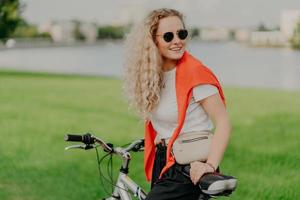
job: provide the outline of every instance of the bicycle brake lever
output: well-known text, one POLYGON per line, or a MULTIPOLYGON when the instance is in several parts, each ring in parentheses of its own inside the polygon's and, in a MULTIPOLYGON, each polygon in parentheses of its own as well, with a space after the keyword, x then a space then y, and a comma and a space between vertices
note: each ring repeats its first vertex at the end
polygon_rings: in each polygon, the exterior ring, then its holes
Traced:
POLYGON ((137 151, 142 151, 140 152, 144 151, 144 147, 141 148, 137 151))
POLYGON ((74 145, 66 147, 65 146, 65 150, 74 149, 87 149, 87 145, 74 145))

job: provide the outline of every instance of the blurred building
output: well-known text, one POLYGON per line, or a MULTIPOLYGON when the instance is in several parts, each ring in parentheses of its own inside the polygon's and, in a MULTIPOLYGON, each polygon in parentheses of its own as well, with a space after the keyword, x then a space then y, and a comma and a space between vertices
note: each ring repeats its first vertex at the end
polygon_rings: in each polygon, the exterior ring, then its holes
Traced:
POLYGON ((236 41, 241 42, 248 42, 250 40, 250 36, 251 34, 250 30, 246 29, 236 29, 235 31, 234 38, 236 41))
POLYGON ((50 34, 53 41, 55 42, 59 42, 70 43, 75 42, 75 38, 73 32, 74 34, 75 25, 73 22, 69 21, 61 21, 59 22, 50 22, 44 23, 39 25, 38 29, 40 33, 48 33, 50 34))
POLYGON ((283 34, 279 31, 255 31, 251 33, 250 40, 251 45, 260 46, 283 46, 287 45, 287 41, 283 34))
POLYGON ((38 32, 41 33, 50 33, 53 23, 49 21, 48 22, 40 24, 38 27, 38 32))
POLYGON ((97 40, 97 26, 96 24, 88 23, 81 23, 79 31, 84 35, 85 39, 85 41, 91 43, 97 40))
POLYGON ((230 39, 230 30, 226 28, 217 28, 208 27, 204 28, 201 28, 200 31, 200 39, 204 41, 226 41, 230 39))
POLYGON ((297 26, 298 23, 300 23, 300 10, 282 10, 280 16, 280 31, 257 31, 251 32, 250 37, 250 43, 251 45, 260 46, 289 46, 289 40, 293 35, 294 31, 297 26))
MULTIPOLYGON (((39 32, 42 33, 48 33, 50 34, 53 41, 59 43, 72 43, 76 41, 75 35, 76 23, 73 21, 60 21, 58 22, 49 22, 42 24, 38 27, 39 32)), ((97 37, 97 27, 95 24, 89 23, 80 23, 79 30, 79 31, 84 37, 86 42, 92 42, 96 41, 97 37)))
POLYGON ((290 39, 291 38, 298 23, 300 23, 300 11, 299 9, 297 10, 285 10, 281 11, 280 20, 280 29, 283 35, 288 39, 290 39))

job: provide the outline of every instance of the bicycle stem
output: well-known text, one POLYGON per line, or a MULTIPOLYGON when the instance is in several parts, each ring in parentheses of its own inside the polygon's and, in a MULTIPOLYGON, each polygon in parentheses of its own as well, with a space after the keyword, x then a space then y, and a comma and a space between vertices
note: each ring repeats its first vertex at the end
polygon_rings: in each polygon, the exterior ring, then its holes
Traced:
POLYGON ((121 148, 118 147, 114 149, 114 153, 118 154, 122 159, 122 166, 120 170, 120 172, 125 173, 123 174, 128 174, 128 172, 129 168, 128 168, 130 160, 131 160, 131 156, 130 153, 125 150, 121 148))

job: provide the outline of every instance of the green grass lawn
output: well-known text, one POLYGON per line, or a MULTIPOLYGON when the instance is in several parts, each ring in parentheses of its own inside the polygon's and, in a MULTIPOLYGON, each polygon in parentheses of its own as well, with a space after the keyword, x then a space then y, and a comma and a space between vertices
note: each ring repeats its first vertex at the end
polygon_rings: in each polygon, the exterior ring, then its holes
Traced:
MULTIPOLYGON (((81 133, 90 132, 110 142, 120 145, 125 144, 134 139, 143 138, 143 124, 128 109, 121 91, 121 81, 117 79, 101 77, 90 77, 40 74, 0 71, 0 199, 15 200, 100 199, 106 195, 100 183, 95 154, 95 150, 85 151, 75 150, 66 152, 64 148, 67 144, 63 139, 65 133, 81 133)), ((232 88, 225 88, 227 103, 233 126, 232 138, 221 166, 222 172, 238 177, 239 186, 230 199, 300 199, 300 92, 292 92, 272 90, 232 88)), ((148 191, 150 186, 144 179, 142 153, 134 153, 132 163, 131 176, 148 191)), ((116 173, 119 168, 117 160, 114 165, 116 173)))

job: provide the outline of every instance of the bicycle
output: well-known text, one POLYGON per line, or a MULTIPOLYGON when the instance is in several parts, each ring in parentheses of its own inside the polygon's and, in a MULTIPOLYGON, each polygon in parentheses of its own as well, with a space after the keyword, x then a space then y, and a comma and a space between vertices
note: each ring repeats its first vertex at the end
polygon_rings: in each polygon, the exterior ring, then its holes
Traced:
MULTIPOLYGON (((113 144, 104 142, 103 140, 91 134, 87 133, 88 134, 81 135, 69 134, 65 135, 65 141, 74 142, 81 142, 84 144, 76 145, 72 145, 65 148, 67 150, 77 148, 87 150, 100 146, 107 154, 105 155, 117 155, 122 158, 122 162, 118 177, 115 184, 113 184, 114 187, 111 196, 107 198, 103 198, 103 200, 132 200, 132 195, 136 197, 140 200, 145 200, 148 194, 136 183, 128 176, 129 170, 129 165, 131 158, 130 152, 132 151, 136 152, 143 151, 144 147, 144 139, 139 139, 132 142, 126 147, 114 147, 113 144)), ((208 199, 220 196, 228 196, 235 190, 236 186, 236 179, 233 177, 227 184, 226 189, 223 184, 221 189, 220 186, 220 181, 219 183, 221 177, 216 177, 219 175, 213 174, 206 174, 200 179, 199 186, 202 190, 203 194, 198 199, 208 199), (209 189, 210 185, 214 187, 214 189, 209 189)), ((189 167, 184 167, 182 173, 189 177, 189 167)), ((99 162, 98 152, 97 154, 98 162, 100 168, 101 161, 99 162)))

